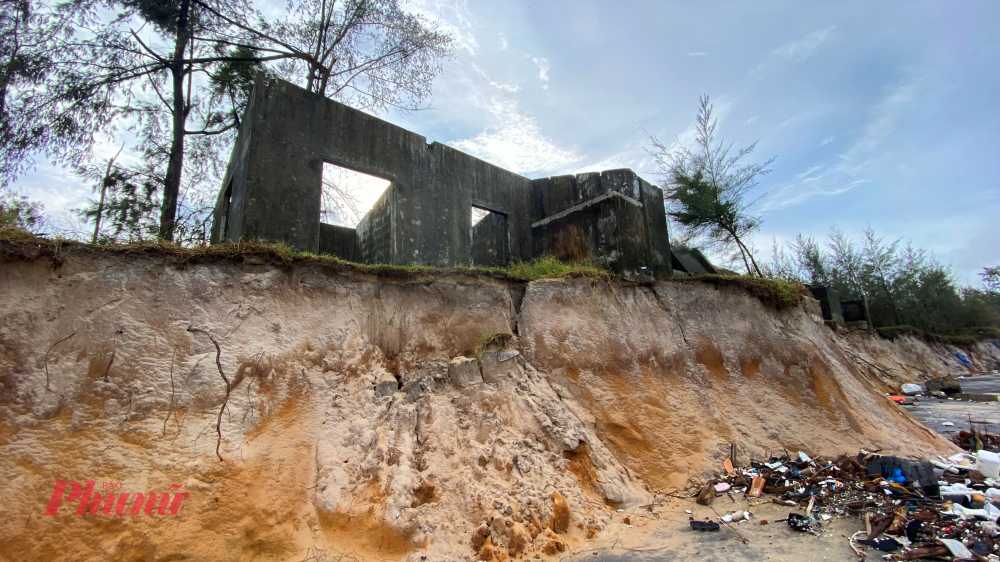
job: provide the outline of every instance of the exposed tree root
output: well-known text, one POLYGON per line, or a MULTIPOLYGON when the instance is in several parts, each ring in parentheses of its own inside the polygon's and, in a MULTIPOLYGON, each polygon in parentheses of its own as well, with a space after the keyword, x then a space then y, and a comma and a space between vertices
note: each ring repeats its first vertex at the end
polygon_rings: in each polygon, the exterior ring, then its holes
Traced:
POLYGON ((175 396, 175 391, 173 375, 174 360, 176 355, 177 347, 175 346, 171 359, 170 370, 171 394, 170 403, 168 407, 168 413, 164 420, 163 427, 163 434, 165 437, 167 423, 173 411, 175 396))
POLYGON ((46 391, 51 391, 50 386, 50 379, 47 362, 48 362, 49 355, 53 348, 61 343, 66 341, 74 336, 76 332, 75 331, 64 338, 59 340, 51 345, 47 351, 45 355, 44 361, 44 365, 46 377, 46 391))
POLYGON ((220 453, 221 441, 221 426, 222 416, 226 409, 231 390, 231 383, 224 373, 221 363, 221 349, 218 343, 208 331, 192 327, 188 327, 186 331, 203 333, 212 341, 217 351, 216 363, 221 376, 226 385, 226 393, 217 417, 217 423, 216 428, 218 437, 217 442, 216 453, 220 461, 224 460, 220 453))
POLYGON ((114 362, 116 356, 118 341, 119 343, 119 336, 124 332, 121 330, 116 330, 115 335, 115 340, 113 349, 110 360, 106 368, 104 376, 104 381, 105 383, 109 382, 109 376, 111 367, 114 362))

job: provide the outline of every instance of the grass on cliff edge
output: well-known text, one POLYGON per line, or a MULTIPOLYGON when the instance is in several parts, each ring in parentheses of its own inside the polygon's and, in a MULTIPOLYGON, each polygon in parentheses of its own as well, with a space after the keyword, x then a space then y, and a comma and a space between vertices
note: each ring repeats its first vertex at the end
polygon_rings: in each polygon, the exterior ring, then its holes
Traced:
POLYGON ((707 283, 719 286, 731 286, 736 287, 753 296, 765 304, 773 307, 778 310, 788 309, 798 306, 802 301, 802 296, 811 296, 810 292, 804 285, 771 278, 762 278, 739 275, 725 275, 708 274, 688 277, 676 277, 672 280, 679 282, 692 282, 707 283))
MULTIPOLYGON (((252 258, 277 261, 285 266, 308 261, 351 268, 359 272, 388 277, 397 277, 443 270, 435 267, 353 263, 330 256, 295 251, 283 244, 256 242, 225 243, 207 246, 187 247, 164 241, 148 241, 124 244, 92 245, 71 240, 43 238, 9 226, 0 226, 0 240, 26 249, 30 247, 45 251, 32 253, 24 252, 0 251, 0 255, 22 259, 35 259, 45 254, 58 261, 66 248, 79 247, 128 254, 158 254, 172 256, 185 263, 206 259, 241 260, 252 258)), ((479 268, 471 266, 460 266, 456 268, 474 273, 484 273, 509 276, 516 279, 530 281, 578 276, 594 281, 610 282, 614 276, 606 269, 593 263, 565 263, 552 257, 545 257, 526 261, 517 261, 504 268, 479 268)), ((719 286, 735 286, 778 310, 797 306, 808 292, 804 286, 773 279, 742 276, 702 275, 689 277, 674 277, 668 281, 707 283, 719 286)))
MULTIPOLYGON (((56 257, 65 249, 75 246, 97 250, 124 253, 145 253, 169 255, 186 262, 202 259, 237 259, 254 258, 275 259, 285 265, 308 260, 349 267, 365 273, 387 276, 395 276, 438 271, 443 269, 429 266, 414 266, 356 263, 330 256, 296 251, 281 243, 248 242, 228 243, 205 246, 185 247, 165 241, 149 241, 121 244, 102 244, 94 245, 61 238, 44 238, 14 227, 0 225, 0 242, 5 242, 18 246, 30 246, 45 249, 56 257)), ((550 256, 525 262, 514 262, 505 268, 489 267, 459 266, 455 269, 504 275, 527 281, 558 278, 574 275, 582 276, 590 279, 611 280, 611 273, 602 267, 585 263, 563 263, 550 256)), ((14 254, 8 250, 0 253, 9 257, 32 258, 25 253, 14 254)))

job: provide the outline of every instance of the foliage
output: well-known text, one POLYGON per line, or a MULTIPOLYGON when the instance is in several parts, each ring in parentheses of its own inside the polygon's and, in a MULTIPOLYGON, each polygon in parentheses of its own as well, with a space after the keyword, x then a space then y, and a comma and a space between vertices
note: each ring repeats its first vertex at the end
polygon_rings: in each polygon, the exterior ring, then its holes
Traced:
POLYGON ((718 121, 713 115, 713 107, 708 96, 704 94, 701 99, 696 121, 695 150, 682 146, 673 152, 654 136, 650 136, 653 147, 651 151, 664 177, 664 193, 669 202, 668 213, 672 219, 695 235, 706 237, 710 245, 720 249, 731 250, 735 247, 745 266, 748 275, 762 274, 744 238, 760 228, 761 218, 752 214, 749 209, 759 198, 750 199, 750 192, 757 187, 760 178, 769 172, 768 166, 774 161, 773 157, 762 163, 743 163, 754 151, 758 141, 733 152, 733 144, 714 140, 718 121))
POLYGON ((867 300, 873 324, 877 327, 908 326, 924 332, 942 335, 965 335, 981 332, 983 328, 1000 327, 1000 292, 990 289, 990 275, 983 275, 987 290, 959 286, 949 267, 943 265, 922 249, 903 243, 901 239, 887 240, 878 236, 870 226, 864 231, 860 242, 853 241, 834 225, 824 245, 810 237, 799 236, 791 243, 781 247, 775 242, 772 261, 764 265, 764 270, 769 277, 813 285, 828 286, 837 291, 841 300, 867 300))
MULTIPOLYGON (((98 179, 106 193, 103 206, 101 210, 103 229, 98 233, 97 242, 103 244, 131 243, 155 239, 158 232, 158 224, 156 218, 159 203, 154 197, 157 186, 155 179, 132 170, 113 166, 108 175, 98 179)), ((99 201, 89 201, 85 208, 80 211, 81 217, 93 221, 98 213, 99 201)))
POLYGON ((0 227, 8 227, 22 230, 34 234, 40 234, 47 224, 43 213, 44 207, 40 202, 30 200, 27 196, 6 190, 0 190, 0 227))
POLYGON ((481 335, 477 343, 474 353, 477 358, 481 359, 486 352, 498 348, 502 349, 512 339, 512 335, 508 333, 496 331, 490 331, 481 335))
POLYGON ((982 277, 984 285, 986 285, 988 291, 995 293, 1000 293, 1000 266, 996 266, 994 267, 984 267, 984 271, 979 275, 982 277))
MULTIPOLYGON (((63 0, 35 6, 28 0, 1 0, 5 47, 0 50, 0 104, 0 186, 15 180, 39 153, 77 169, 84 177, 90 177, 95 143, 127 131, 138 139, 125 160, 133 163, 122 174, 143 177, 142 186, 152 186, 160 213, 158 237, 196 244, 214 197, 256 74, 261 72, 291 80, 321 94, 366 109, 420 109, 440 68, 440 60, 450 54, 451 37, 420 17, 403 10, 398 0, 291 0, 287 11, 265 15, 246 0, 63 0), (17 55, 8 54, 7 28, 15 29, 17 55), (23 13, 7 6, 25 6, 23 13)), ((150 208, 135 209, 129 214, 150 213, 150 208)))

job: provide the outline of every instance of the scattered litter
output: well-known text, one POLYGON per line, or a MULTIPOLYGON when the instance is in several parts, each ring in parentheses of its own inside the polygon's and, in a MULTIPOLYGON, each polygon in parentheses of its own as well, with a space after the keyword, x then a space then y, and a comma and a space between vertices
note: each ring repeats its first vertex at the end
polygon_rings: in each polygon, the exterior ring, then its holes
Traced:
POLYGON ((960 541, 952 539, 939 539, 939 541, 945 545, 954 557, 962 559, 963 558, 973 558, 972 552, 960 541))
MULTIPOLYGON (((762 525, 786 521, 791 531, 818 535, 830 533, 829 525, 838 517, 861 517, 867 529, 848 538, 851 547, 862 559, 867 548, 887 553, 886 558, 893 560, 914 560, 936 557, 973 557, 960 549, 973 549, 980 560, 1000 561, 987 558, 1000 549, 1000 438, 975 429, 970 419, 970 429, 955 436, 955 442, 970 452, 920 461, 862 451, 855 456, 843 455, 836 459, 813 458, 802 452, 750 460, 748 466, 726 468, 727 474, 706 484, 699 496, 710 496, 709 501, 720 491, 742 492, 751 506, 769 502, 803 512, 791 512, 786 519, 758 522, 762 525), (755 499, 767 494, 769 499, 755 499)), ((726 524, 735 529, 736 524, 750 518, 749 511, 721 514, 715 522, 690 522, 695 530, 713 530, 712 525, 726 524)))
POLYGON ((886 538, 869 540, 862 539, 857 541, 860 544, 872 547, 883 552, 891 552, 897 550, 903 546, 900 542, 890 537, 884 537, 886 538))
POLYGON ((691 521, 690 524, 691 528, 696 531, 720 531, 720 526, 718 523, 709 521, 691 521))
POLYGON ((809 525, 813 520, 810 518, 794 513, 789 513, 787 520, 788 525, 793 529, 800 532, 813 532, 809 525))

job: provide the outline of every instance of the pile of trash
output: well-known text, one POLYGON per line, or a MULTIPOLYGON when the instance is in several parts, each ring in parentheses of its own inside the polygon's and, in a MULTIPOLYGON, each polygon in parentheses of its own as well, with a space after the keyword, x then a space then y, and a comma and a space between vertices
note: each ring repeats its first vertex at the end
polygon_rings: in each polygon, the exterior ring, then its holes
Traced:
POLYGON ((952 442, 963 449, 972 452, 985 450, 996 453, 1000 451, 1000 435, 992 434, 985 431, 977 431, 970 422, 970 430, 962 430, 952 436, 952 442))
MULTIPOLYGON (((964 559, 1000 562, 1000 454, 980 449, 976 454, 963 453, 924 461, 914 461, 862 451, 855 457, 844 455, 835 460, 814 459, 803 453, 770 458, 766 461, 751 461, 748 467, 734 468, 731 455, 725 462, 726 474, 707 483, 697 495, 697 503, 708 506, 720 494, 742 494, 751 507, 769 502, 798 509, 805 508, 805 514, 790 512, 786 518, 771 523, 785 522, 793 531, 817 534, 835 517, 859 517, 867 528, 849 537, 851 547, 862 560, 868 547, 884 552, 887 560, 915 560, 931 558, 964 559)), ((725 525, 750 519, 751 512, 739 512, 718 518, 725 525)), ((691 520, 691 528, 701 531, 714 531, 720 528, 717 522, 691 520)))

